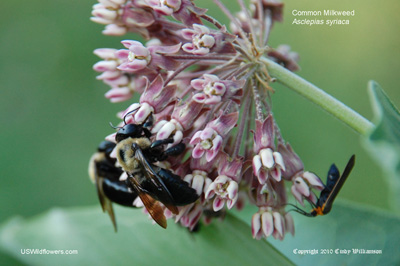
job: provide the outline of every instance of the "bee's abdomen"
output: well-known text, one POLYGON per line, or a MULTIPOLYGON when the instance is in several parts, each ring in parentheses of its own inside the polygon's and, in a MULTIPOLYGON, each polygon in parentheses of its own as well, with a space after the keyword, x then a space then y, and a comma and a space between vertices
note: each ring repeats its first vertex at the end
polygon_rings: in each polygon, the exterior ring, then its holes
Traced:
POLYGON ((102 179, 102 188, 104 193, 108 199, 117 204, 125 206, 134 207, 133 203, 137 196, 137 194, 132 191, 127 187, 126 182, 122 181, 114 181, 107 179, 102 179))
MULTIPOLYGON (((157 174, 161 179, 167 188, 171 195, 174 202, 177 206, 183 206, 195 202, 199 197, 194 189, 190 187, 188 183, 181 179, 181 177, 172 173, 172 172, 161 167, 157 174)), ((157 199, 157 191, 153 191, 154 189, 150 183, 151 181, 147 179, 142 181, 141 185, 144 189, 148 191, 151 195, 157 199)))

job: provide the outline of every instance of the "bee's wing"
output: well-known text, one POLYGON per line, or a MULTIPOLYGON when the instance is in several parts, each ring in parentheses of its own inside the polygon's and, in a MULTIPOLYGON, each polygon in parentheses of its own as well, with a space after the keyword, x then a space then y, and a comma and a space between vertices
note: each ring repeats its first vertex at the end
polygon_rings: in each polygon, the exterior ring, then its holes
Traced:
POLYGON ((103 191, 102 184, 102 180, 103 178, 99 176, 99 174, 97 170, 96 162, 95 161, 93 162, 94 166, 92 168, 92 174, 95 182, 98 198, 100 202, 103 212, 107 212, 113 224, 114 230, 117 231, 117 228, 116 221, 112 205, 112 203, 105 195, 103 191))
POLYGON ((164 211, 159 203, 149 195, 143 191, 143 190, 138 182, 134 177, 130 176, 129 175, 128 179, 139 196, 147 210, 156 223, 160 225, 161 227, 165 228, 167 227, 167 223, 166 218, 164 214, 164 211))
POLYGON ((160 177, 159 176, 148 162, 144 156, 143 153, 140 148, 136 148, 135 156, 141 163, 145 171, 146 176, 150 179, 152 184, 154 185, 157 190, 159 195, 159 199, 161 198, 163 200, 160 200, 172 213, 176 214, 180 213, 179 212, 171 194, 160 177))

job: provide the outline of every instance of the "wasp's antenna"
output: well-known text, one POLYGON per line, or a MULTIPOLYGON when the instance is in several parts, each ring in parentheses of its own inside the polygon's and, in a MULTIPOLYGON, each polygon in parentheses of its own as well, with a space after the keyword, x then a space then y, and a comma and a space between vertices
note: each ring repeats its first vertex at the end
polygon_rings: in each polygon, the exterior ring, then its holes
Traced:
POLYGON ((135 109, 130 111, 124 115, 124 119, 122 120, 124 120, 124 124, 127 125, 126 121, 126 117, 130 114, 138 110, 140 107, 138 107, 135 109))
POLYGON ((294 211, 308 217, 313 217, 313 215, 310 215, 312 214, 305 211, 297 206, 293 204, 288 203, 284 205, 288 205, 293 207, 296 209, 291 209, 287 212, 294 211))

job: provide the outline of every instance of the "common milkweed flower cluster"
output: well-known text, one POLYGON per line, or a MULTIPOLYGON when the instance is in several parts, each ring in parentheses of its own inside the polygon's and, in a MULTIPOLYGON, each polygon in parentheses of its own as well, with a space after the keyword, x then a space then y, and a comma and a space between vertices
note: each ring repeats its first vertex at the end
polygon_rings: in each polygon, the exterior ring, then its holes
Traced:
MULTIPOLYGON (((185 156, 171 157, 162 163, 194 188, 200 197, 196 202, 179 208, 179 215, 173 215, 166 209, 164 214, 192 230, 201 220, 206 224, 216 217, 223 217, 226 211, 235 207, 241 210, 246 202, 257 206, 259 211, 252 216, 252 236, 257 239, 270 236, 282 240, 287 232, 294 234, 294 225, 291 215, 284 210, 288 200, 285 183, 291 184, 291 192, 297 201, 303 205, 303 200, 317 201, 312 189, 322 190, 324 186, 320 179, 314 174, 305 170, 302 161, 282 136, 271 109, 271 96, 274 91, 270 84, 275 80, 270 77, 262 58, 270 58, 293 72, 298 69, 298 55, 290 50, 290 46, 284 45, 275 48, 268 46, 270 32, 276 22, 282 21, 283 4, 277 0, 252 0, 247 7, 243 0, 238 0, 240 11, 234 14, 218 0, 214 0, 215 5, 230 21, 229 25, 225 25, 207 14, 207 10, 199 7, 191 0, 100 0, 93 6, 92 21, 106 25, 103 34, 117 36, 133 33, 139 34, 146 42, 126 39, 122 41, 123 49, 101 48, 93 52, 102 59, 93 68, 102 74, 96 77, 111 87, 105 95, 112 102, 128 102, 127 107, 117 115, 127 123, 142 123, 151 117, 154 122, 151 132, 153 140, 172 138, 174 142, 170 146, 183 142, 186 146, 185 156), (134 94, 141 94, 138 102, 130 103, 134 94)), ((106 138, 115 142, 113 134, 106 138)))

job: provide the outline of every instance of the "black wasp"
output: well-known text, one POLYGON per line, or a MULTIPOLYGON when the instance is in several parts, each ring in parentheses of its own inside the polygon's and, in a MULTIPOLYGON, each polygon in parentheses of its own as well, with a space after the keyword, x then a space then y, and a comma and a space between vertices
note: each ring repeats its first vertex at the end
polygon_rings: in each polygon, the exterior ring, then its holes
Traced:
MULTIPOLYGON (((182 180, 180 176, 176 175, 169 170, 163 168, 155 165, 154 163, 164 161, 170 156, 176 156, 182 154, 185 149, 185 144, 181 143, 175 145, 168 149, 164 150, 164 146, 173 142, 172 138, 169 139, 157 140, 153 142, 150 139, 152 135, 149 129, 152 125, 151 119, 147 119, 143 124, 126 124, 116 132, 116 152, 117 160, 122 169, 118 168, 121 172, 125 171, 128 177, 122 184, 118 182, 135 198, 139 196, 147 210, 154 220, 165 229, 167 224, 163 209, 159 203, 163 203, 172 213, 178 214, 177 206, 187 205, 196 201, 199 197, 194 189, 190 187, 188 183, 182 180)), ((119 203, 110 198, 108 198, 112 201, 119 203)))
POLYGON ((340 190, 348 177, 354 166, 355 162, 355 154, 349 160, 346 166, 342 175, 341 176, 338 169, 335 164, 332 164, 328 172, 327 181, 326 185, 322 191, 321 190, 320 196, 315 204, 311 202, 313 208, 311 212, 307 212, 294 205, 288 204, 296 208, 295 211, 308 217, 315 217, 319 215, 324 215, 328 214, 331 210, 334 201, 340 190))

